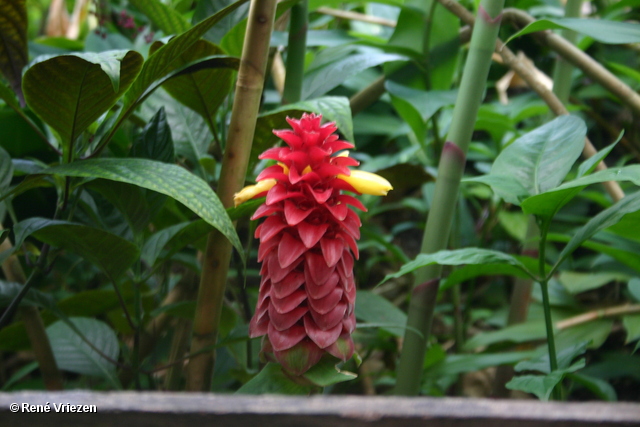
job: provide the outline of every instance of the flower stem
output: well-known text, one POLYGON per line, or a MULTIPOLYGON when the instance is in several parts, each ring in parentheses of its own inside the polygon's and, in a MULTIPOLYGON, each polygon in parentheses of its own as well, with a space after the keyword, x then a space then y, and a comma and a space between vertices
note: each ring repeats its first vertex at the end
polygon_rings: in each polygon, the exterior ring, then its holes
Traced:
MULTIPOLYGON (((480 3, 478 16, 471 40, 469 54, 464 70, 457 101, 454 110, 450 131, 443 149, 439 165, 434 198, 424 234, 422 248, 422 253, 433 253, 445 248, 450 234, 451 224, 457 201, 459 185, 465 166, 466 154, 485 87, 499 28, 504 0, 484 0, 480 3)), ((395 395, 414 395, 419 392, 422 375, 424 358, 430 330, 441 267, 436 264, 416 271, 416 281, 410 304, 404 345, 399 364, 395 395), (434 283, 435 292, 415 292, 425 283, 434 283)))
MULTIPOLYGON (((265 77, 269 45, 276 9, 276 0, 253 0, 250 8, 241 61, 239 69, 231 118, 217 193, 225 208, 233 206, 233 194, 242 188, 245 179, 265 77)), ((232 247, 230 242, 218 231, 214 230, 209 234, 204 255, 193 328, 191 352, 195 353, 216 343, 232 247)), ((187 375, 187 391, 207 391, 210 387, 215 357, 214 351, 201 352, 190 360, 187 375)))
POLYGON ((299 0, 291 9, 291 13, 286 63, 286 71, 285 84, 283 92, 282 103, 286 104, 298 102, 301 98, 304 70, 308 21, 308 0, 299 0))

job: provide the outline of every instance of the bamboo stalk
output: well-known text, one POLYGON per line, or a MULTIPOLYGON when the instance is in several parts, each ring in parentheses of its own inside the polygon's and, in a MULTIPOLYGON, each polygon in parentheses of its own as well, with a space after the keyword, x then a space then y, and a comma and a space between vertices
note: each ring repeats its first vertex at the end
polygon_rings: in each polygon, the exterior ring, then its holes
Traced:
MULTIPOLYGON (((228 136, 217 193, 224 207, 233 206, 233 194, 242 188, 244 182, 265 78, 270 39, 275 17, 276 0, 253 0, 251 4, 236 87, 228 136)), ((192 354, 216 343, 232 247, 229 242, 219 231, 215 230, 209 234, 203 264, 193 328, 193 337, 191 347, 192 354)), ((215 351, 201 353, 191 358, 187 372, 187 391, 209 391, 215 358, 215 351)))
MULTIPOLYGON (((572 73, 574 69, 573 65, 566 60, 562 56, 558 56, 556 60, 553 76, 553 91, 561 102, 564 104, 568 103, 573 78, 572 73)), ((579 17, 582 4, 582 0, 567 0, 565 7, 565 18, 571 18, 579 17)), ((575 45, 577 38, 577 32, 565 29, 561 31, 561 36, 568 42, 575 45)))
MULTIPOLYGON (((24 324, 36 359, 38 362, 45 386, 49 390, 63 390, 63 382, 62 375, 57 366, 53 353, 49 339, 47 335, 43 321, 39 311, 36 307, 27 306, 18 308, 18 313, 24 324)), ((2 268, 5 278, 9 281, 24 284, 27 282, 26 276, 18 259, 15 255, 10 255, 2 264, 2 268)), ((0 245, 0 252, 12 249, 11 242, 6 238, 0 245)))
MULTIPOLYGON (((640 114, 640 95, 610 72, 595 60, 572 44, 556 34, 549 31, 542 31, 533 34, 537 39, 552 49, 569 62, 582 70, 588 76, 595 80, 601 85, 619 98, 621 102, 633 110, 636 114, 640 114)), ((505 20, 523 27, 535 21, 535 19, 523 11, 515 9, 505 9, 504 14, 505 20)))
POLYGON ((285 84, 282 99, 283 104, 295 103, 301 100, 304 71, 306 44, 308 21, 308 0, 299 0, 291 9, 291 13, 287 52, 285 84))
MULTIPOLYGON (((479 17, 472 34, 468 58, 465 66, 449 133, 441 155, 433 200, 423 239, 422 253, 433 253, 445 248, 448 241, 453 214, 457 200, 459 187, 466 160, 466 154, 482 98, 499 28, 504 0, 482 0, 478 10, 479 17)), ((404 346, 399 363, 395 393, 399 395, 414 395, 418 393, 422 376, 424 357, 429 336, 435 301, 430 292, 421 292, 422 284, 433 282, 437 293, 441 266, 435 265, 417 270, 415 274, 416 280, 410 303, 404 346)))

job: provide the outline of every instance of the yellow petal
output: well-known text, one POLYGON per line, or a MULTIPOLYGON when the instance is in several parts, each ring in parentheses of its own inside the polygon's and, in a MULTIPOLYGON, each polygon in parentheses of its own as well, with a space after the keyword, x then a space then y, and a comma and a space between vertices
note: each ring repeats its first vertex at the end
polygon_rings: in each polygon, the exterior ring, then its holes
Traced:
POLYGON ((380 196, 387 195, 388 191, 392 190, 393 188, 387 180, 376 174, 358 170, 352 170, 350 176, 343 175, 341 174, 337 176, 339 178, 350 184, 356 190, 360 193, 380 196))
POLYGON ((234 194, 234 203, 236 207, 242 203, 253 198, 259 194, 269 190, 278 182, 274 179, 266 179, 261 181, 254 185, 250 185, 245 187, 239 192, 234 194))

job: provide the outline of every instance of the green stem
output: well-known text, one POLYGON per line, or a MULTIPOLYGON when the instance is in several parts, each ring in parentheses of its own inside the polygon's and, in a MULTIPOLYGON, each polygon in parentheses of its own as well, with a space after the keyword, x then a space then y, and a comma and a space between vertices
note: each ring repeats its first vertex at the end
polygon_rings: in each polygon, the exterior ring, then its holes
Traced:
MULTIPOLYGON (((553 91, 563 104, 567 104, 571 89, 574 66, 559 55, 556 61, 553 76, 553 91)), ((572 18, 579 17, 582 3, 582 0, 567 0, 565 7, 565 18, 572 18)), ((569 42, 575 44, 577 37, 577 33, 572 30, 563 30, 560 35, 569 42)))
MULTIPOLYGON (((484 91, 499 28, 504 0, 482 0, 471 41, 469 54, 464 71, 449 133, 440 160, 434 196, 423 239, 422 253, 433 253, 445 248, 447 243, 457 200, 460 182, 465 166, 466 154, 484 91)), ((416 282, 410 303, 404 346, 399 363, 395 395, 414 395, 418 393, 422 376, 424 357, 429 336, 435 301, 434 292, 416 292, 425 283, 433 283, 437 295, 438 279, 441 273, 441 266, 433 265, 421 269, 416 272, 416 282)))
MULTIPOLYGON (((545 259, 546 257, 545 250, 547 237, 550 221, 546 220, 541 223, 540 228, 539 257, 539 269, 540 283, 542 294, 542 299, 544 314, 550 364, 550 371, 552 372, 558 369, 553 323, 551 313, 551 309, 548 290, 548 279, 546 269, 545 271, 546 263, 545 259)), ((553 394, 555 400, 560 400, 560 390, 554 387, 553 394)))
MULTIPOLYGON (((219 198, 225 208, 233 206, 233 194, 240 190, 244 184, 265 78, 270 39, 275 17, 276 0, 255 0, 251 3, 236 88, 229 129, 217 192, 219 198)), ((210 387, 215 357, 214 351, 198 352, 207 347, 212 348, 216 342, 232 248, 230 243, 219 231, 215 230, 209 234, 204 255, 193 328, 193 337, 190 352, 199 354, 190 360, 187 375, 187 391, 208 391, 210 387)))
POLYGON ((295 103, 301 100, 302 86, 303 82, 307 32, 308 22, 308 0, 300 0, 291 9, 291 13, 286 64, 286 73, 285 82, 282 100, 283 104, 295 103))

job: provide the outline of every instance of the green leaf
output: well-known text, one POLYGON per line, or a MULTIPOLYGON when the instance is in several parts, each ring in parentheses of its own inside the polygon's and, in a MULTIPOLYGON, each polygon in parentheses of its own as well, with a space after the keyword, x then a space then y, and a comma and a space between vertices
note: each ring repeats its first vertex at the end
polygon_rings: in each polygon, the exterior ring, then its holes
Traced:
POLYGON ((7 152, 0 146, 0 193, 4 192, 9 186, 13 177, 13 164, 11 158, 7 152))
POLYGON ((593 172, 599 163, 604 160, 611 151, 617 144, 622 137, 625 131, 621 131, 616 141, 599 151, 594 155, 587 159, 579 166, 576 178, 580 178, 593 172))
MULTIPOLYGON (((234 71, 232 67, 226 68, 221 67, 217 68, 206 68, 170 79, 163 84, 163 88, 173 97, 181 103, 197 112, 212 126, 216 112, 231 90, 234 71)), ((221 48, 205 40, 198 40, 183 53, 172 65, 178 67, 186 65, 202 58, 225 54, 221 48)), ((227 58, 234 68, 236 64, 235 58, 227 58)))
POLYGON ((11 387, 18 382, 23 378, 28 375, 39 367, 38 361, 34 361, 25 365, 16 371, 3 385, 0 390, 5 391, 11 391, 11 387))
POLYGON ((559 275, 559 280, 566 289, 572 294, 576 294, 601 287, 602 286, 613 281, 621 281, 629 278, 625 274, 614 272, 597 272, 585 273, 566 271, 562 271, 559 275))
POLYGON ((625 344, 632 342, 640 338, 640 314, 635 314, 631 315, 623 316, 622 321, 624 328, 627 332, 627 336, 625 344))
POLYGON ((359 290, 356 297, 357 303, 355 307, 355 313, 357 318, 369 323, 385 325, 381 328, 395 336, 400 337, 404 335, 407 317, 405 313, 389 301, 383 297, 370 291, 363 290, 359 290))
POLYGON ((80 177, 101 178, 131 184, 164 194, 180 202, 222 233, 234 246, 243 258, 244 251, 232 223, 218 198, 206 182, 179 166, 145 159, 128 159, 100 158, 66 164, 43 170, 43 173, 80 177))
POLYGON ((638 302, 640 302, 640 278, 635 277, 631 279, 630 279, 627 286, 630 293, 633 298, 638 302))
POLYGON ((621 22, 602 19, 574 18, 563 18, 561 19, 545 19, 536 21, 528 25, 523 29, 508 39, 507 43, 511 40, 517 37, 534 32, 552 29, 569 29, 590 37, 599 42, 610 44, 640 43, 640 26, 634 23, 621 22))
POLYGON ((20 100, 24 101, 21 87, 22 75, 22 69, 26 65, 28 60, 27 33, 27 9, 25 0, 3 0, 0 4, 0 40, 3 40, 0 44, 0 73, 7 79, 13 90, 20 100))
POLYGON ((609 208, 604 210, 587 222, 584 226, 577 230, 572 238, 559 255, 556 265, 558 265, 585 241, 598 232, 617 223, 624 215, 635 212, 640 210, 640 192, 635 193, 625 197, 609 208))
MULTIPOLYGON (((115 289, 96 289, 79 292, 57 302, 57 306, 60 312, 68 316, 92 317, 104 314, 115 309, 120 308, 120 301, 115 289)), ((131 287, 123 287, 121 294, 125 302, 131 302, 134 296, 131 287)))
POLYGON ((540 321, 531 321, 506 327, 497 331, 483 332, 476 335, 466 342, 464 346, 464 350, 472 350, 476 348, 490 345, 496 343, 507 341, 518 343, 541 339, 545 339, 546 333, 544 322, 540 321))
POLYGON ((14 92, 7 86, 5 86, 4 82, 0 81, 0 98, 9 106, 16 111, 22 109, 18 101, 14 92))
POLYGON ((558 187, 544 193, 532 196, 522 201, 521 206, 525 213, 539 216, 549 218, 553 217, 558 210, 567 203, 577 194, 588 185, 610 181, 630 181, 637 185, 640 185, 640 165, 630 165, 630 166, 610 168, 606 170, 596 172, 565 183, 558 187))
POLYGON ((144 190, 137 186, 120 182, 101 179, 97 179, 86 184, 86 188, 96 191, 115 206, 120 211, 135 234, 142 232, 149 224, 151 215, 149 204, 145 197, 144 190))
POLYGON ((585 360, 581 359, 569 368, 558 370, 546 375, 525 375, 514 378, 506 384, 507 389, 518 390, 535 394, 540 400, 547 401, 556 385, 560 383, 567 374, 583 368, 586 364, 585 360))
MULTIPOLYGON (((245 4, 227 16, 207 32, 204 38, 216 44, 220 44, 222 38, 226 34, 237 24, 247 16, 249 5, 245 4)), ((203 20, 217 12, 219 10, 233 3, 233 0, 199 0, 196 4, 192 20, 194 24, 203 20)))
POLYGON ((602 379, 573 372, 575 373, 568 373, 566 377, 590 390, 591 391, 602 400, 613 402, 617 401, 617 395, 615 389, 606 381, 602 379))
POLYGON ((237 390, 235 394, 249 394, 253 395, 268 394, 299 395, 306 395, 311 391, 311 387, 298 384, 294 382, 286 376, 278 364, 270 362, 253 378, 237 390))
MULTIPOLYGON (((514 369, 516 372, 531 371, 536 371, 547 374, 551 373, 550 366, 550 360, 548 352, 547 352, 537 357, 523 361, 515 365, 514 369)), ((563 349, 557 353, 556 357, 557 357, 558 368, 563 369, 568 368, 571 364, 572 360, 586 352, 589 342, 581 342, 563 349)))
POLYGON ((174 9, 158 0, 129 0, 129 3, 136 7, 141 12, 152 22, 154 26, 163 31, 166 35, 183 33, 190 28, 190 24, 185 20, 181 14, 174 9))
POLYGON ((174 147, 171 130, 168 124, 164 108, 162 106, 147 124, 140 135, 133 144, 130 155, 131 157, 144 158, 173 164, 175 157, 174 147))
MULTIPOLYGON (((33 306, 45 308, 49 308, 55 306, 55 302, 53 298, 50 294, 39 291, 35 289, 31 288, 21 300, 20 304, 26 306, 33 306)), ((4 281, 0 280, 0 307, 7 307, 20 292, 24 285, 17 283, 4 281)))
POLYGON ((171 246, 168 256, 178 251, 188 244, 205 236, 211 231, 211 227, 207 222, 200 220, 182 223, 171 226, 159 231, 150 237, 142 248, 141 257, 149 266, 153 266, 163 250, 167 245, 171 246))
MULTIPOLYGON (((440 292, 444 291, 455 285, 476 277, 483 276, 494 276, 499 275, 512 276, 522 278, 531 278, 530 274, 521 268, 510 264, 498 263, 487 263, 485 264, 471 264, 460 267, 451 272, 440 288, 440 292)), ((529 271, 533 270, 536 266, 537 260, 531 258, 520 256, 513 256, 524 264, 529 271)))
MULTIPOLYGON (((35 217, 20 222, 14 227, 15 241, 15 247, 19 248, 26 237, 32 235, 36 238, 55 247, 63 248, 77 254, 98 266, 114 280, 121 276, 135 261, 139 255, 139 250, 134 244, 118 236, 107 231, 70 222, 40 218, 35 217)), ((4 259, 6 252, 0 254, 0 258, 4 259)))
POLYGON ((310 99, 320 97, 341 84, 347 79, 366 69, 385 63, 395 61, 405 60, 406 57, 395 54, 380 53, 375 50, 367 53, 352 54, 322 67, 314 69, 307 73, 304 78, 303 87, 302 99, 310 99))
MULTIPOLYGON (((501 152, 495 161, 491 169, 491 175, 510 178, 526 189, 529 195, 540 194, 556 187, 561 183, 582 151, 586 132, 586 126, 582 120, 573 116, 561 116, 548 123, 535 129, 519 138, 501 152)), ((505 198, 519 198, 520 194, 506 194, 496 191, 499 196, 505 198)))
POLYGON ((157 80, 161 78, 171 71, 174 67, 174 61, 178 59, 184 52, 207 32, 212 27, 223 18, 231 13, 248 0, 239 0, 206 19, 182 34, 172 39, 165 45, 161 47, 148 58, 145 62, 139 75, 125 95, 124 102, 124 107, 120 117, 124 117, 130 113, 131 108, 135 106, 140 98, 144 96, 150 86, 157 80))
POLYGON ((455 250, 445 250, 432 254, 420 254, 412 261, 403 265, 398 272, 387 275, 380 284, 384 283, 388 280, 394 278, 398 278, 415 270, 432 264, 449 265, 478 264, 505 264, 513 266, 533 277, 533 274, 514 256, 497 251, 478 248, 467 248, 455 250))
POLYGON ((113 106, 120 97, 130 86, 140 71, 143 60, 142 56, 134 51, 112 51, 98 54, 86 53, 58 56, 37 62, 30 67, 24 75, 23 87, 27 105, 57 132, 65 145, 72 143, 96 120, 113 106))
POLYGON ((556 346, 558 350, 583 342, 589 342, 588 348, 592 349, 596 349, 600 347, 610 335, 614 321, 611 319, 599 319, 593 321, 570 327, 559 331, 556 335, 556 346))
POLYGON ((306 379, 312 383, 320 387, 325 387, 336 384, 341 382, 350 381, 358 377, 356 374, 347 371, 343 371, 338 368, 336 364, 337 359, 325 358, 308 370, 303 376, 306 379))
MULTIPOLYGON (((61 320, 54 323, 46 329, 55 359, 60 369, 80 374, 101 377, 108 379, 113 383, 118 384, 114 365, 107 360, 81 338, 71 327, 61 320)), ((101 321, 93 319, 80 317, 74 317, 68 319, 96 349, 113 360, 117 360, 119 356, 119 344, 115 333, 108 325, 101 321)))
POLYGON ((457 375, 462 373, 479 371, 488 368, 504 365, 508 365, 516 363, 533 356, 535 351, 522 351, 520 352, 512 352, 489 354, 456 354, 448 355, 444 361, 435 365, 427 371, 427 375, 436 377, 440 376, 457 375))

